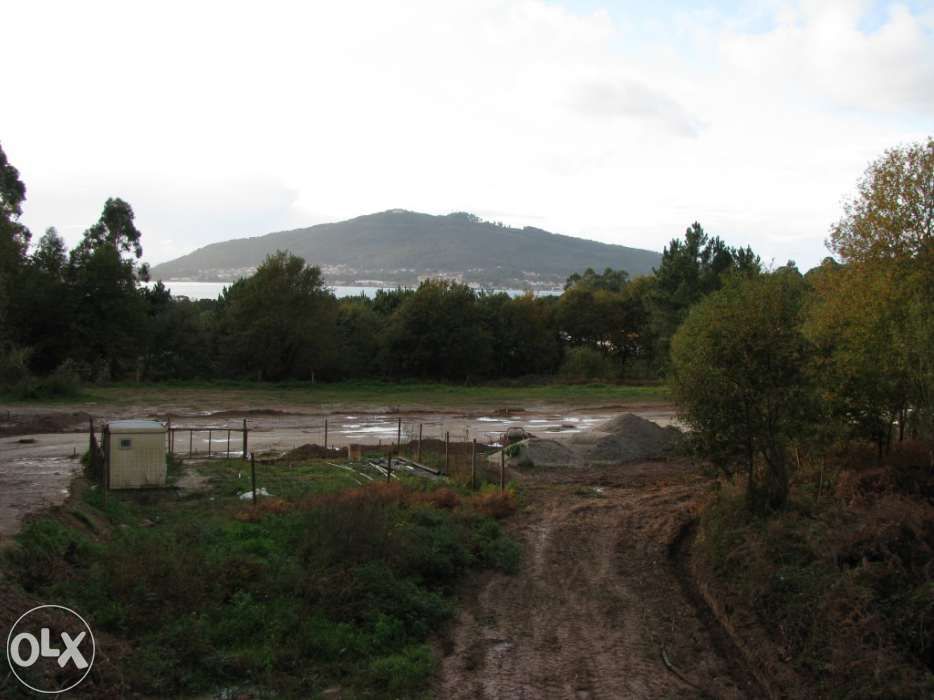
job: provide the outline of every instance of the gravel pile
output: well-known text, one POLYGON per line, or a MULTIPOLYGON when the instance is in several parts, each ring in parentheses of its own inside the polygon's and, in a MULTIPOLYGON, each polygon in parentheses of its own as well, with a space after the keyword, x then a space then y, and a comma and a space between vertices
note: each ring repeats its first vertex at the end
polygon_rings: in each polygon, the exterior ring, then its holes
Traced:
POLYGON ((524 443, 524 454, 535 466, 544 467, 569 466, 578 462, 579 458, 572 449, 565 444, 553 440, 533 438, 524 443))
POLYGON ((677 447, 681 437, 681 431, 673 427, 663 428, 651 421, 630 413, 621 415, 606 422, 587 441, 587 445, 582 445, 585 461, 595 464, 618 464, 628 462, 663 458, 671 454, 677 447))

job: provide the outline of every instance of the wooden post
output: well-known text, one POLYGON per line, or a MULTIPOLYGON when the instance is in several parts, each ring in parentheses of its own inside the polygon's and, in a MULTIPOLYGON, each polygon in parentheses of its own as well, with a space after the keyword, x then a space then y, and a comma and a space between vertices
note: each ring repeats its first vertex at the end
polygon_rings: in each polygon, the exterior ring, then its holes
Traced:
POLYGON ((212 433, 213 431, 209 429, 209 433, 208 456, 211 457, 212 455, 212 433))
POLYGON ((227 434, 227 441, 226 458, 229 459, 230 457, 230 447, 231 431, 232 430, 228 429, 227 434))
POLYGON ((189 436, 189 457, 192 457, 193 453, 193 429, 190 429, 189 436))
POLYGON ((472 443, 472 456, 471 479, 471 486, 472 490, 476 490, 477 486, 476 481, 477 459, 477 448, 476 439, 474 439, 472 443))
POLYGON ((247 457, 248 443, 248 436, 247 423, 246 419, 243 419, 243 439, 242 439, 243 457, 244 461, 247 457))
POLYGON ((505 444, 501 450, 500 480, 500 492, 503 493, 505 484, 505 444))
POLYGON ((388 453, 388 460, 387 465, 388 463, 387 476, 387 484, 391 480, 392 474, 392 459, 393 453, 391 448, 388 453))
POLYGON ((397 427, 397 436, 396 449, 399 454, 401 454, 401 436, 402 422, 401 417, 399 417, 397 427))
POLYGON ((327 416, 324 420, 324 448, 327 449, 328 447, 328 421, 327 416))
POLYGON ((252 495, 252 500, 254 507, 257 502, 256 483, 255 462, 255 455, 252 453, 250 453, 251 473, 252 495))
POLYGON ((416 461, 421 462, 422 454, 421 456, 422 448, 422 442, 423 424, 419 424, 418 438, 417 447, 417 454, 416 461))
POLYGON ((449 440, 450 434, 448 430, 445 433, 444 462, 445 470, 445 475, 449 475, 449 440))
POLYGON ((102 435, 102 440, 101 440, 104 452, 104 466, 102 483, 105 501, 106 501, 106 494, 110 487, 110 437, 109 426, 105 425, 102 435))
POLYGON ((173 454, 173 436, 171 420, 171 416, 167 416, 167 427, 168 447, 169 454, 173 454))
POLYGON ((91 472, 96 478, 98 465, 97 462, 97 445, 94 430, 94 422, 92 417, 89 417, 89 448, 91 472))

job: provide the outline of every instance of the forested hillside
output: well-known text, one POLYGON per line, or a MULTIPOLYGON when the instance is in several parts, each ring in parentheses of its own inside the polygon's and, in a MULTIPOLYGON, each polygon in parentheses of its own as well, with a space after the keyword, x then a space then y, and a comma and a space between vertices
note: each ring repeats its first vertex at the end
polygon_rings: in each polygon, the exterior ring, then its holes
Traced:
POLYGON ((399 284, 413 287, 422 276, 440 276, 482 286, 506 288, 560 287, 568 275, 591 267, 603 269, 608 266, 626 271, 632 276, 650 273, 661 257, 656 252, 559 235, 532 227, 514 228, 482 220, 465 212, 440 216, 393 209, 340 222, 212 244, 153 268, 153 279, 195 279, 233 281, 259 265, 270 254, 285 249, 321 267, 329 284, 348 284, 377 280, 388 286, 399 284))

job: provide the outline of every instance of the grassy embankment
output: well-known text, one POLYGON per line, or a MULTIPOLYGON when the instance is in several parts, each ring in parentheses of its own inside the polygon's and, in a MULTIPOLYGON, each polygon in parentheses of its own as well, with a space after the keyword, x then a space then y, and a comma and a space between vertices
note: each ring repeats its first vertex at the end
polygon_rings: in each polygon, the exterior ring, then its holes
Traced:
POLYGON ((87 489, 63 507, 29 523, 6 560, 7 577, 32 597, 78 609, 97 633, 101 661, 86 692, 122 695, 134 692, 163 697, 229 689, 247 689, 257 697, 314 697, 327 687, 342 686, 345 697, 419 697, 426 689, 436 664, 427 638, 452 616, 457 585, 469 571, 490 568, 512 572, 518 565, 518 546, 504 535, 495 517, 510 513, 515 503, 512 494, 474 493, 422 481, 374 482, 319 462, 258 466, 258 485, 275 495, 254 507, 236 496, 249 488, 248 466, 238 460, 197 466, 209 480, 207 490, 180 497, 171 492, 111 493, 105 503, 99 490, 87 489))
POLYGON ((771 638, 779 655, 819 697, 850 698, 934 698, 934 480, 927 467, 927 453, 916 447, 894 451, 887 466, 877 469, 871 449, 862 454, 852 452, 810 462, 805 460, 794 481, 789 508, 768 517, 750 517, 738 488, 725 487, 702 516, 696 551, 712 564, 726 611, 749 611, 771 638))
POLYGON ((24 401, 11 395, 0 396, 4 403, 34 403, 77 404, 90 402, 112 405, 146 403, 156 405, 183 405, 195 402, 208 406, 243 406, 260 407, 286 404, 315 406, 338 405, 370 405, 408 408, 446 409, 479 405, 510 407, 536 403, 578 404, 632 402, 661 402, 668 399, 668 389, 663 385, 566 384, 556 383, 532 384, 509 383, 468 385, 409 382, 393 383, 373 382, 310 383, 306 382, 265 383, 228 381, 208 382, 126 383, 101 386, 84 386, 77 394, 24 401))

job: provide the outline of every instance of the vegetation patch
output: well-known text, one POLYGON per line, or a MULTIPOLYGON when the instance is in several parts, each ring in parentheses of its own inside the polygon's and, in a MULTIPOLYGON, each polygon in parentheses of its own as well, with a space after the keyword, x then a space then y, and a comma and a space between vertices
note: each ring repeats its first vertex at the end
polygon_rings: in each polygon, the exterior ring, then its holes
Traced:
POLYGON ((703 514, 697 544, 699 553, 711 563, 729 605, 753 611, 783 657, 825 697, 929 697, 934 690, 934 588, 929 570, 934 556, 934 506, 928 498, 918 496, 917 482, 882 480, 875 468, 835 468, 805 464, 793 481, 788 508, 767 516, 753 514, 739 488, 726 486, 703 514))
POLYGON ((497 520, 515 509, 513 496, 470 492, 424 483, 377 483, 358 488, 348 473, 316 462, 297 466, 263 465, 260 484, 275 496, 253 506, 237 496, 249 487, 248 464, 233 461, 198 465, 212 480, 212 490, 180 498, 173 494, 103 494, 90 489, 74 508, 109 526, 92 530, 60 510, 29 523, 6 558, 11 577, 31 595, 78 609, 100 635, 104 655, 112 638, 128 647, 119 678, 97 674, 92 691, 168 696, 242 688, 277 697, 308 697, 338 684, 352 697, 411 697, 423 693, 436 665, 427 639, 453 615, 456 587, 469 572, 485 568, 514 572, 519 564, 519 546, 505 535, 497 520))

